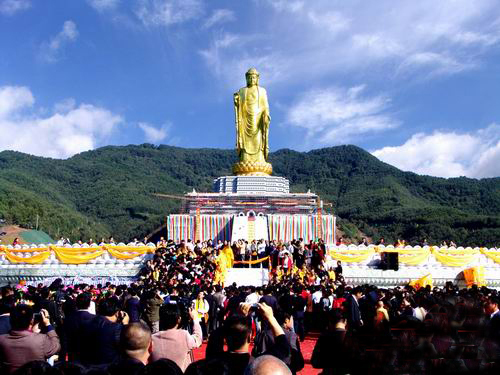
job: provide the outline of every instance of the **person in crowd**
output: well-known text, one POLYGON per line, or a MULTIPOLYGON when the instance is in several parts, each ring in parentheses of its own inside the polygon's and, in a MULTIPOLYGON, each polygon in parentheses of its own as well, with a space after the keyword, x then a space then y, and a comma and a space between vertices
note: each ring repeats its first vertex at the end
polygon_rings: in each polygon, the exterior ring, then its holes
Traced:
MULTIPOLYGON (((293 329, 293 321, 292 316, 288 313, 283 311, 279 311, 276 316, 277 321, 283 329, 285 336, 290 347, 290 354, 287 358, 282 358, 284 362, 290 369, 293 374, 301 370, 304 366, 304 359, 300 348, 300 344, 297 336, 293 329)), ((270 329, 265 329, 256 336, 254 342, 254 347, 251 354, 256 357, 267 351, 270 351, 275 344, 274 339, 274 335, 270 329)))
POLYGON ((342 262, 339 260, 338 259, 336 269, 335 267, 334 272, 337 280, 340 276, 342 276, 343 272, 342 262))
POLYGON ((264 295, 260 298, 259 303, 264 303, 272 308, 274 315, 278 310, 278 302, 276 298, 273 294, 273 290, 271 287, 267 287, 264 291, 264 295))
POLYGON ((84 330, 87 326, 95 317, 95 315, 89 312, 92 297, 90 293, 84 292, 78 294, 75 301, 76 310, 69 314, 65 317, 63 326, 64 338, 63 343, 68 356, 69 361, 78 361, 81 351, 81 338, 84 333, 84 330))
POLYGON ((120 340, 120 336, 122 328, 129 323, 129 318, 127 313, 120 310, 119 305, 116 299, 112 297, 108 297, 100 301, 97 311, 98 315, 87 324, 83 325, 81 331, 80 361, 85 365, 98 368, 105 368, 120 358, 120 350, 119 346, 120 340))
POLYGON ((271 355, 264 355, 257 358, 249 364, 245 370, 244 375, 266 375, 270 374, 275 375, 287 375, 292 374, 290 370, 284 362, 275 357, 271 355))
POLYGON ((128 297, 125 302, 125 310, 129 316, 130 323, 137 322, 140 320, 141 310, 141 304, 137 289, 134 287, 130 287, 128 290, 128 297))
POLYGON ((209 311, 210 307, 207 301, 204 297, 205 295, 203 291, 200 291, 197 295, 196 299, 192 302, 192 307, 195 313, 195 320, 200 323, 202 330, 204 339, 208 338, 207 324, 209 317, 209 311))
POLYGON ((360 308, 360 301, 363 296, 363 291, 361 287, 357 287, 352 290, 352 293, 348 297, 347 301, 348 306, 347 310, 348 316, 349 329, 355 332, 359 331, 359 330, 364 324, 361 313, 360 308))
POLYGON ((322 374, 326 375, 335 374, 346 374, 350 372, 350 363, 353 358, 346 339, 347 332, 346 328, 347 320, 342 311, 338 309, 334 309, 329 312, 327 330, 321 334, 314 347, 311 359, 311 363, 314 368, 323 370, 322 374))
POLYGON ((13 295, 9 295, 4 297, 0 300, 0 335, 7 334, 11 330, 10 319, 10 314, 15 305, 15 300, 13 295))
POLYGON ((213 296, 215 303, 215 326, 213 330, 211 331, 213 331, 222 325, 224 318, 224 303, 226 299, 226 297, 221 286, 216 284, 215 288, 215 292, 213 296))
POLYGON ((164 301, 160 294, 159 290, 149 290, 145 295, 145 303, 144 316, 145 320, 150 327, 153 334, 159 331, 160 309, 164 302, 164 301))
POLYGON ((28 362, 38 360, 43 361, 58 353, 61 347, 59 338, 50 322, 50 317, 47 311, 42 309, 38 316, 34 317, 33 309, 29 306, 24 304, 19 304, 12 309, 10 316, 11 332, 0 336, 0 364, 6 372, 12 373, 28 362))
MULTIPOLYGON (((236 314, 226 319, 224 326, 211 336, 209 340, 209 344, 212 348, 207 347, 207 351, 206 360, 214 358, 224 361, 227 365, 229 369, 228 374, 242 374, 251 360, 249 351, 252 333, 251 324, 248 315, 252 307, 242 302, 239 306, 240 314, 236 314), (223 350, 224 340, 227 345, 227 351, 223 350)), ((290 355, 290 346, 288 342, 283 329, 278 322, 273 314, 272 308, 264 303, 259 303, 255 308, 260 316, 267 324, 274 338, 274 345, 270 346, 266 352, 261 353, 261 355, 270 354, 280 359, 287 359, 290 355)))
MULTIPOLYGON (((175 362, 167 358, 163 358, 156 361, 150 363, 145 367, 144 371, 139 375, 181 375, 184 373, 175 362)), ((210 372, 207 374, 211 374, 210 372)))
POLYGON ((189 309, 188 313, 193 325, 193 335, 186 330, 180 328, 181 320, 181 312, 178 304, 167 304, 162 311, 162 323, 164 324, 165 330, 158 332, 153 335, 153 342, 152 359, 157 360, 163 358, 167 358, 172 360, 184 371, 191 362, 191 350, 199 347, 202 343, 202 330, 199 322, 197 319, 197 312, 193 309, 189 309))
POLYGON ((124 364, 128 366, 133 366, 137 364, 139 368, 143 367, 149 363, 149 358, 153 349, 151 334, 151 330, 148 326, 141 322, 136 322, 124 326, 120 334, 120 349, 122 354, 121 365, 120 367, 125 367, 124 364))

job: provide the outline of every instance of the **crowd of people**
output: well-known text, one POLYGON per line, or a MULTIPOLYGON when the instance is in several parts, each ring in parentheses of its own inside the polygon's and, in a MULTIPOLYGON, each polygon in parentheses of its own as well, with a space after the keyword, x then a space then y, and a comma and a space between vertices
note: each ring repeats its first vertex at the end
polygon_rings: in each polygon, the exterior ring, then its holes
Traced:
POLYGON ((287 374, 299 372, 305 365, 300 345, 309 333, 318 336, 311 359, 312 366, 325 374, 365 374, 498 373, 498 360, 500 353, 500 311, 497 291, 483 287, 460 290, 450 282, 443 288, 401 286, 384 290, 371 285, 349 286, 344 281, 340 262, 332 269, 327 268, 324 244, 320 241, 305 244, 299 239, 290 243, 263 243, 238 244, 183 241, 178 244, 162 239, 153 257, 145 263, 136 280, 128 285, 90 285, 86 284, 66 285, 59 279, 50 284, 5 286, 1 289, 0 312, 0 373, 31 374, 211 374, 287 374), (269 261, 270 281, 263 287, 224 285, 223 269, 236 263, 250 267, 257 260, 259 265, 269 261), (206 342, 205 359, 195 361, 192 352, 206 342))

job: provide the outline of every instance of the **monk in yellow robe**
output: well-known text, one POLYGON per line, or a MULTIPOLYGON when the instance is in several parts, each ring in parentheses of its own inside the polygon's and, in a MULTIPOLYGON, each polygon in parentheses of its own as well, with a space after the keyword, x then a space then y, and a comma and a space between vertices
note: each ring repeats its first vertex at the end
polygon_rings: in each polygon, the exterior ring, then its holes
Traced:
POLYGON ((221 252, 222 253, 224 253, 226 260, 226 268, 231 268, 233 267, 234 259, 234 254, 232 248, 226 243, 221 252))
POLYGON ((214 283, 223 286, 225 281, 225 277, 227 272, 227 263, 228 261, 226 255, 223 251, 221 251, 215 260, 216 266, 216 268, 214 276, 214 283))

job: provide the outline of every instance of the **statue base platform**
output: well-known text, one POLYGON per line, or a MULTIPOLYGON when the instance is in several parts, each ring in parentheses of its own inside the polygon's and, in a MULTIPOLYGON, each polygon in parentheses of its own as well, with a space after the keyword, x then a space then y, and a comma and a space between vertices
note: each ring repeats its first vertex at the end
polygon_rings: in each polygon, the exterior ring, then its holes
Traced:
POLYGON ((243 176, 226 176, 220 177, 214 180, 214 192, 219 193, 258 194, 289 194, 289 182, 285 177, 271 176, 253 176, 247 175, 243 176))
POLYGON ((234 164, 232 169, 234 174, 241 176, 270 176, 272 173, 272 164, 265 162, 255 162, 241 161, 235 164, 234 164))

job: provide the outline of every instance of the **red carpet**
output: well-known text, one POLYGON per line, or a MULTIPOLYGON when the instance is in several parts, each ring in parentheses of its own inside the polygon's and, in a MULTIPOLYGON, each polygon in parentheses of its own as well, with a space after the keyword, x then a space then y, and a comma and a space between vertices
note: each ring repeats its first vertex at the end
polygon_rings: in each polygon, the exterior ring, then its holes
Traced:
MULTIPOLYGON (((303 375, 309 375, 318 374, 321 370, 313 369, 310 363, 311 356, 318 336, 318 334, 312 333, 306 336, 305 340, 301 343, 301 348, 305 361, 305 366, 303 370, 297 373, 303 375)), ((194 351, 194 356, 195 360, 203 359, 205 357, 205 353, 206 343, 205 343, 199 348, 194 351)))

